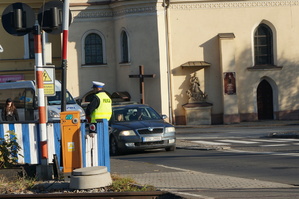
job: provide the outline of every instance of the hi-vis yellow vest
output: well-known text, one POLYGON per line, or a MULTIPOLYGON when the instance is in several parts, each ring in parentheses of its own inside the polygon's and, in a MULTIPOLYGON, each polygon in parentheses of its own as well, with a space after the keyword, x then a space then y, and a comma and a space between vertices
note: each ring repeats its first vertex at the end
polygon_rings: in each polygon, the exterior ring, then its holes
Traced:
POLYGON ((111 119, 112 111, 112 101, 108 95, 104 92, 100 92, 96 94, 97 96, 100 100, 100 105, 92 112, 91 117, 91 123, 96 123, 96 120, 99 119, 107 119, 109 121, 110 117, 111 119))

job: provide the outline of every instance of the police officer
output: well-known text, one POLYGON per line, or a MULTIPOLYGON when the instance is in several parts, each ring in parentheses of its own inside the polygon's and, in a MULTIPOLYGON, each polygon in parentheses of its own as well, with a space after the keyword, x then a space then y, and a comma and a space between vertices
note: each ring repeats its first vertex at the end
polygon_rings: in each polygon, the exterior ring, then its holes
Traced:
POLYGON ((105 84, 101 82, 93 81, 93 87, 92 87, 95 93, 90 103, 87 107, 86 112, 87 118, 89 118, 89 122, 92 123, 96 123, 96 120, 99 119, 106 119, 109 121, 111 117, 112 113, 112 101, 111 99, 106 93, 103 89, 103 87, 105 84))

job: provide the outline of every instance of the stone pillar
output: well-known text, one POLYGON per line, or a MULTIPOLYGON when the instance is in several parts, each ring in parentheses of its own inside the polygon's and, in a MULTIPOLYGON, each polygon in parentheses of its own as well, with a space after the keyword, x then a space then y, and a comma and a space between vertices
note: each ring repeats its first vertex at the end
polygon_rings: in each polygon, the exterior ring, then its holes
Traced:
POLYGON ((219 39, 220 49, 220 62, 222 74, 222 83, 223 105, 223 120, 224 124, 236 123, 240 123, 240 117, 238 107, 237 83, 237 77, 235 59, 235 44, 234 39, 235 37, 233 33, 222 33, 218 35, 219 39))

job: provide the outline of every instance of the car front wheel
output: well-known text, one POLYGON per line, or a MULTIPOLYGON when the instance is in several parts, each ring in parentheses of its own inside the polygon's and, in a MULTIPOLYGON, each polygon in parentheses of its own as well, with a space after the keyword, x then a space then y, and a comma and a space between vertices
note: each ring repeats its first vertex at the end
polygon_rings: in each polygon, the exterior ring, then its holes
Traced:
POLYGON ((175 151, 176 147, 175 144, 174 146, 166 147, 165 150, 168 151, 175 151))
POLYGON ((117 144, 117 142, 114 136, 111 136, 110 139, 110 155, 114 156, 119 154, 119 150, 117 144))

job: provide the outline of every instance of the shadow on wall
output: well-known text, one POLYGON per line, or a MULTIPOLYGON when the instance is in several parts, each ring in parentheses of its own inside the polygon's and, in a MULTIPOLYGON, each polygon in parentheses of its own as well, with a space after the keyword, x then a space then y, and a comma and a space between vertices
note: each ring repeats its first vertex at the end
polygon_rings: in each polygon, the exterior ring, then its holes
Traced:
POLYGON ((243 107, 240 113, 241 121, 252 121, 258 119, 258 101, 257 97, 258 87, 263 80, 267 80, 267 82, 271 84, 271 88, 273 91, 273 101, 274 119, 278 120, 291 119, 299 119, 299 107, 297 102, 298 94, 297 90, 298 86, 297 78, 298 76, 298 63, 285 59, 284 53, 277 55, 278 59, 274 61, 275 65, 268 69, 263 68, 259 70, 257 66, 253 70, 252 56, 251 49, 248 48, 243 50, 241 54, 236 59, 237 68, 236 75, 236 82, 238 99, 239 107, 243 107), (276 69, 275 66, 279 66, 276 69), (278 68, 282 66, 282 69, 278 68))
MULTIPOLYGON (((219 47, 218 36, 214 36, 209 40, 204 43, 199 45, 199 48, 203 48, 199 52, 203 51, 203 58, 200 56, 198 56, 200 60, 194 60, 193 58, 189 60, 184 60, 183 64, 190 61, 204 61, 210 63, 212 66, 203 68, 196 66, 193 67, 183 68, 180 65, 172 69, 172 73, 174 77, 179 76, 185 76, 184 80, 178 89, 181 91, 180 94, 174 96, 177 103, 178 103, 174 110, 175 118, 175 123, 183 125, 186 124, 185 114, 185 110, 183 109, 183 105, 188 102, 189 98, 186 92, 188 91, 190 84, 190 79, 194 73, 199 72, 204 72, 204 79, 199 79, 200 82, 204 81, 203 85, 204 85, 201 89, 208 94, 207 100, 213 104, 213 99, 221 99, 222 95, 218 92, 210 92, 215 88, 210 84, 211 80, 216 87, 221 88, 221 80, 219 79, 220 75, 219 59, 219 47), (214 58, 217 57, 217 59, 214 58)), ((176 90, 178 88, 173 88, 176 90)))
MULTIPOLYGON (((236 66, 236 71, 230 71, 236 73, 236 93, 238 96, 239 111, 242 122, 248 119, 252 121, 256 120, 257 110, 257 98, 256 100, 258 86, 265 76, 269 77, 278 85, 277 94, 279 101, 273 105, 276 109, 275 115, 277 120, 286 119, 299 119, 299 106, 297 102, 298 94, 297 90, 298 86, 297 78, 298 76, 297 63, 286 59, 284 53, 278 54, 279 59, 275 61, 276 65, 284 67, 283 69, 269 70, 249 69, 253 67, 252 62, 252 52, 250 48, 245 48, 233 61, 236 66)), ((222 123, 223 117, 223 95, 222 82, 224 79, 220 63, 220 58, 218 36, 212 38, 199 47, 203 47, 204 60, 199 60, 211 63, 211 67, 203 69, 204 71, 204 79, 200 79, 200 81, 205 81, 203 90, 208 94, 208 101, 213 104, 212 119, 212 124, 222 123)), ((198 69, 192 67, 186 70, 182 69, 181 64, 172 70, 172 73, 175 81, 176 76, 184 76, 185 78, 181 85, 175 90, 179 89, 180 93, 174 96, 176 101, 178 103, 174 111, 176 124, 184 124, 186 116, 182 115, 183 109, 182 105, 188 101, 188 97, 186 94, 189 85, 189 81, 192 74, 198 71, 198 69)), ((182 64, 192 60, 185 60, 182 64)))

